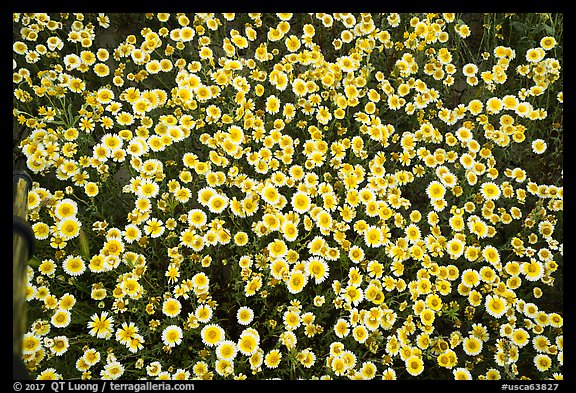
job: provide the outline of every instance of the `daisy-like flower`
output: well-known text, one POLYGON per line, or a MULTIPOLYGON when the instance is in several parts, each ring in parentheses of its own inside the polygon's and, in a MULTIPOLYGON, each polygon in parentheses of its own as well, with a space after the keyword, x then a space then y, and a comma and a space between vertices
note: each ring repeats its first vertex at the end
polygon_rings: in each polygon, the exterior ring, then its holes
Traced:
POLYGON ((42 222, 37 222, 32 225, 32 227, 36 240, 44 240, 48 238, 50 234, 50 229, 48 225, 42 222))
POLYGON ((254 313, 252 309, 251 308, 246 306, 241 306, 238 310, 236 315, 238 323, 245 326, 249 325, 252 321, 254 317, 254 313))
POLYGON ((282 353, 277 349, 273 349, 265 355, 264 360, 264 364, 269 368, 274 369, 278 367, 282 358, 282 353))
POLYGON ((166 316, 171 317, 175 317, 179 315, 181 311, 182 306, 179 300, 174 298, 169 298, 164 300, 162 307, 162 311, 166 316))
POLYGON ((141 231, 139 227, 134 224, 127 224, 122 234, 126 243, 131 244, 140 240, 141 236, 141 231))
POLYGON ((483 341, 478 338, 474 336, 467 336, 469 337, 465 337, 462 343, 463 348, 467 355, 471 356, 475 356, 481 353, 483 346, 483 341))
POLYGON ((551 36, 544 36, 540 41, 540 46, 545 50, 549 50, 553 49, 556 45, 557 43, 555 38, 551 36))
POLYGON ((87 365, 91 367, 100 361, 100 352, 93 348, 85 348, 83 356, 82 354, 82 358, 87 365))
POLYGON ((133 124, 134 122, 134 116, 130 113, 126 111, 122 111, 117 114, 116 115, 116 121, 119 125, 124 126, 128 126, 133 124))
POLYGON ((241 353, 246 356, 250 356, 254 354, 258 350, 260 341, 260 337, 252 331, 253 330, 244 330, 241 334, 238 340, 237 347, 240 352, 241 353))
POLYGON ((480 281, 480 276, 479 274, 476 270, 468 268, 470 269, 465 269, 462 273, 461 278, 462 276, 462 284, 470 288, 474 287, 478 285, 480 281))
POLYGON ((501 191, 499 187, 495 183, 491 182, 486 182, 482 184, 481 188, 481 192, 485 199, 490 200, 497 200, 500 196, 501 195, 501 191))
POLYGON ((525 276, 526 279, 530 281, 537 281, 541 279, 544 274, 544 268, 543 263, 535 259, 531 258, 529 262, 523 262, 521 266, 521 271, 525 276))
POLYGON ((68 310, 72 309, 72 308, 76 303, 76 299, 72 294, 66 293, 60 299, 58 304, 60 308, 68 310))
POLYGON ((311 202, 310 198, 307 193, 301 191, 297 191, 299 192, 294 193, 291 199, 291 204, 294 210, 299 213, 302 214, 306 213, 309 209, 310 208, 311 202))
POLYGON ((294 310, 288 310, 284 313, 283 318, 284 324, 287 330, 291 331, 296 329, 301 325, 301 321, 299 312, 294 310))
POLYGON ((174 192, 177 201, 183 204, 187 203, 189 200, 191 196, 191 190, 186 187, 180 187, 179 189, 174 192))
POLYGON ((548 355, 544 354, 537 354, 534 358, 534 363, 539 372, 544 372, 548 370, 549 370, 552 364, 552 360, 551 359, 548 355))
POLYGON ((96 63, 92 68, 95 74, 100 77, 105 77, 109 75, 110 70, 108 66, 106 64, 102 63, 96 63))
POLYGON ((479 306, 482 302, 482 294, 476 290, 475 289, 469 292, 468 295, 468 301, 471 305, 475 307, 479 306))
POLYGON ((307 260, 306 265, 306 270, 310 277, 314 278, 315 283, 319 284, 325 281, 329 274, 329 266, 323 258, 319 257, 312 257, 307 260))
POLYGON ((427 306, 428 307, 434 311, 438 311, 442 308, 443 302, 442 303, 442 298, 436 294, 428 294, 425 301, 427 306))
POLYGON ((376 248, 382 244, 383 238, 382 230, 378 227, 370 225, 371 226, 368 226, 364 232, 364 240, 366 244, 370 247, 376 248))
POLYGON ((244 293, 246 297, 254 296, 258 290, 262 287, 262 278, 259 276, 254 276, 251 280, 247 282, 244 289, 244 293))
POLYGON ((541 61, 545 56, 546 54, 544 49, 542 48, 531 48, 527 50, 526 55, 526 60, 532 63, 537 63, 541 61))
POLYGON ((117 341, 124 345, 129 345, 130 341, 138 332, 138 327, 132 322, 125 322, 115 331, 115 337, 117 341))
POLYGON ((280 340, 279 338, 280 343, 286 347, 288 349, 289 349, 295 348, 296 345, 298 340, 296 335, 291 331, 285 331, 280 334, 280 340))
POLYGON ((111 316, 109 316, 107 311, 102 311, 99 317, 96 313, 90 317, 90 321, 86 324, 89 330, 89 334, 98 338, 109 339, 112 335, 114 323, 114 318, 111 316))
POLYGON ((288 263, 283 259, 276 259, 271 263, 270 268, 270 272, 272 276, 278 280, 282 280, 284 278, 284 274, 288 273, 290 269, 288 263))
POLYGON ((337 357, 332 357, 330 363, 330 368, 331 366, 333 372, 338 376, 340 376, 344 375, 349 368, 344 358, 340 356, 335 356, 337 357))
POLYGON ((63 220, 75 216, 78 210, 77 203, 69 198, 64 198, 58 202, 54 208, 54 214, 59 220, 63 220))
POLYGON ((464 250, 465 243, 461 240, 458 238, 454 238, 449 241, 448 241, 446 245, 446 249, 448 253, 452 259, 456 259, 458 258, 463 254, 464 250))
POLYGON ((234 243, 238 246, 242 246, 246 245, 249 239, 247 233, 243 231, 238 231, 234 236, 234 243))
POLYGON ((508 309, 508 305, 505 299, 501 297, 496 295, 488 294, 485 299, 485 307, 487 312, 492 316, 496 318, 500 318, 505 314, 508 309))
POLYGON ((334 331, 337 337, 339 338, 343 338, 347 336, 349 334, 350 330, 350 326, 348 322, 345 319, 339 318, 335 325, 334 326, 334 331))
POLYGON ((172 374, 172 380, 188 380, 192 379, 190 377, 191 375, 189 371, 179 368, 172 374))
MULTIPOLYGON (((470 101, 467 108, 470 113, 474 115, 478 115, 482 112, 484 105, 480 100, 476 99, 471 101, 470 101)), ((462 127, 457 130, 457 138, 462 142, 467 142, 471 140, 473 136, 472 132, 468 128, 462 127)))
POLYGON ((232 143, 236 145, 241 143, 244 139, 244 133, 241 127, 235 126, 230 126, 228 129, 229 138, 232 143))
POLYGON ((270 95, 266 100, 266 112, 271 113, 269 114, 274 114, 278 113, 281 104, 279 99, 274 95, 270 95))
POLYGON ((61 356, 68 351, 69 347, 69 342, 67 337, 65 336, 57 336, 53 338, 53 344, 50 348, 51 353, 55 355, 56 356, 61 356))
POLYGON ((204 289, 208 287, 210 281, 208 276, 203 272, 199 272, 194 275, 191 280, 194 287, 198 289, 204 289))
POLYGON ((289 293, 296 294, 301 292, 306 284, 307 284, 308 278, 305 274, 298 270, 293 270, 290 274, 286 283, 289 293))
POLYGON ((491 283, 495 280, 497 275, 495 271, 491 267, 487 266, 483 266, 480 270, 479 272, 482 280, 483 281, 487 283, 491 283))
POLYGON ((210 212, 218 214, 225 210, 228 205, 229 201, 227 197, 223 195, 219 194, 213 194, 208 201, 207 205, 210 211, 210 212))
POLYGON ((207 218, 206 214, 203 210, 199 209, 192 209, 187 213, 187 218, 189 225, 199 228, 206 224, 207 218))
POLYGON ((262 188, 261 193, 263 200, 272 205, 276 205, 280 199, 280 195, 278 191, 274 185, 270 184, 268 184, 262 188))
POLYGON ((83 260, 80 256, 70 255, 63 261, 62 265, 64 272, 72 276, 78 276, 85 272, 86 266, 83 260))
POLYGON ((382 379, 385 380, 396 380, 397 378, 395 370, 391 368, 388 368, 384 370, 382 374, 382 379))
POLYGON ((473 379, 471 374, 469 370, 463 367, 457 367, 459 368, 455 368, 452 372, 453 372, 454 380, 471 380, 473 379))
POLYGON ((371 361, 364 361, 360 369, 361 378, 365 380, 370 380, 375 378, 377 372, 377 368, 375 364, 371 361))
POLYGON ((82 225, 80 221, 74 216, 60 220, 57 225, 57 229, 61 237, 65 240, 69 240, 78 236, 82 225))
POLYGON ((428 308, 425 308, 420 314, 420 319, 423 325, 428 326, 432 326, 434 322, 435 318, 435 314, 433 310, 428 308))
POLYGON ((485 260, 491 264, 491 265, 496 266, 500 263, 500 255, 498 251, 494 246, 488 245, 482 250, 482 255, 485 259, 485 260))
POLYGON ((495 97, 490 97, 486 102, 486 106, 488 113, 495 114, 499 113, 502 109, 503 108, 503 104, 501 100, 499 98, 495 97))
POLYGON ((77 55, 73 53, 71 53, 63 57, 65 66, 68 71, 78 68, 81 64, 82 63, 81 58, 77 55))
POLYGON ((325 248, 326 244, 326 240, 321 236, 316 236, 308 242, 308 248, 311 254, 318 256, 322 255, 322 249, 325 248))
POLYGON ((464 64, 462 71, 465 76, 470 77, 475 76, 475 75, 478 71, 478 67, 474 64, 473 63, 469 63, 465 65, 464 64))
POLYGON ((159 219, 155 218, 151 218, 146 221, 146 222, 144 226, 144 233, 152 238, 158 238, 164 233, 165 229, 164 223, 159 219))
POLYGON ((406 358, 405 362, 405 366, 408 373, 413 376, 417 376, 421 374, 423 372, 424 368, 424 364, 421 358, 415 355, 413 355, 406 358))
POLYGON ((149 376, 154 377, 159 375, 162 370, 162 366, 160 362, 156 361, 152 361, 147 367, 146 365, 146 371, 149 376))
POLYGON ((203 304, 199 305, 195 312, 195 315, 199 322, 206 323, 210 321, 213 315, 213 309, 207 304, 203 304))
POLYGON ((358 343, 363 343, 368 339, 369 333, 367 328, 363 325, 357 325, 359 326, 355 326, 352 330, 352 335, 354 338, 358 343))
POLYGON ((348 252, 348 256, 354 264, 355 263, 360 263, 364 258, 365 253, 364 253, 363 249, 358 246, 355 245, 350 248, 348 252))
POLYGON ((521 328, 516 328, 513 332, 511 337, 514 344, 515 345, 520 348, 526 346, 529 342, 529 338, 530 338, 528 333, 525 329, 521 328))
POLYGON ((524 305, 523 312, 527 317, 531 318, 535 318, 537 313, 538 313, 538 309, 537 305, 531 302, 525 302, 524 305))
POLYGON ((316 357, 315 353, 311 350, 307 348, 297 353, 297 358, 302 365, 306 368, 310 368, 314 365, 316 361, 316 357))
POLYGON ((104 367, 100 374, 102 379, 109 380, 116 380, 120 378, 124 374, 125 368, 120 362, 115 360, 107 363, 104 367))
POLYGON ((272 258, 281 258, 285 256, 288 250, 288 249, 284 241, 280 239, 277 239, 272 242, 268 244, 268 249, 270 254, 272 258))
POLYGON ((426 193, 431 200, 439 200, 443 198, 445 194, 445 188, 443 184, 437 181, 431 181, 426 189, 426 193))
POLYGON ((478 237, 481 238, 485 238, 488 234, 488 227, 485 222, 478 217, 476 216, 470 216, 470 217, 467 224, 470 231, 472 233, 478 237))
POLYGON ((215 362, 214 367, 217 374, 223 377, 226 377, 234 373, 234 362, 229 360, 223 359, 217 359, 215 362))
POLYGON ((412 223, 407 226, 404 230, 408 241, 413 244, 417 242, 420 238, 421 236, 421 232, 419 228, 416 224, 412 223))
POLYGON ((545 353, 549 347, 550 345, 550 341, 546 336, 540 335, 536 335, 532 340, 532 344, 535 350, 540 353, 545 353))
POLYGON ((37 379, 40 380, 61 380, 63 376, 59 373, 55 371, 57 370, 51 367, 44 370, 38 374, 37 379))
POLYGON ((157 196, 159 192, 159 185, 155 182, 151 180, 147 179, 143 179, 140 184, 140 186, 138 190, 138 196, 149 199, 157 196))
POLYGON ((28 355, 36 353, 41 347, 41 342, 39 337, 33 333, 27 332, 29 333, 24 334, 22 342, 22 353, 26 355, 28 355))
POLYGON ((238 350, 235 342, 230 340, 222 340, 217 344, 215 352, 218 359, 222 359, 230 361, 233 361, 237 354, 238 350))
POLYGON ((293 222, 289 221, 285 221, 282 225, 282 233, 284 238, 289 241, 295 241, 298 236, 299 232, 297 226, 293 222))
POLYGON ((182 342, 183 334, 182 330, 179 326, 175 325, 168 325, 162 332, 162 342, 168 347, 172 348, 178 345, 182 342))
POLYGON ((364 294, 363 289, 354 285, 348 285, 343 291, 342 296, 344 300, 355 305, 356 307, 364 298, 364 294))
POLYGON ((84 188, 85 194, 89 197, 93 197, 99 194, 99 189, 98 185, 94 182, 86 182, 88 183, 84 184, 84 188))
POLYGON ((105 146, 112 152, 113 152, 122 148, 123 144, 123 140, 116 134, 107 133, 102 137, 101 142, 105 146))
POLYGON ((89 270, 94 273, 98 273, 112 269, 112 266, 108 265, 104 256, 100 254, 99 254, 92 257, 88 266, 89 270))
POLYGON ((124 244, 121 240, 121 238, 111 237, 103 244, 102 251, 103 254, 108 256, 109 255, 119 256, 124 252, 125 248, 124 244))
POLYGON ((307 94, 307 87, 306 83, 303 79, 299 78, 295 78, 292 83, 292 90, 296 96, 301 97, 307 94))
POLYGON ((201 331, 201 337, 204 344, 210 347, 214 347, 224 340, 225 333, 223 328, 216 324, 208 324, 203 327, 201 331))
POLYGON ((532 143, 531 145, 532 149, 533 152, 537 154, 542 154, 546 151, 547 147, 547 145, 545 141, 541 139, 535 139, 532 143))

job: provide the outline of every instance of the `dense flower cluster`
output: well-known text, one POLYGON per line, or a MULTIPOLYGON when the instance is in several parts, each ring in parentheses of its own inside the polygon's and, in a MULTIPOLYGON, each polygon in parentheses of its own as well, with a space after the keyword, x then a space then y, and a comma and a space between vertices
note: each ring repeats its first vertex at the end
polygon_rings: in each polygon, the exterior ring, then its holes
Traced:
POLYGON ((444 379, 563 378, 563 315, 560 297, 563 248, 562 123, 562 20, 560 15, 479 15, 479 34, 464 15, 452 14, 85 14, 34 14, 14 14, 13 68, 14 120, 25 132, 17 147, 35 181, 28 200, 29 218, 38 242, 27 272, 28 329, 23 342, 25 364, 35 378, 132 379, 389 379, 434 378, 444 379), (524 46, 509 43, 518 26, 525 28, 524 46))

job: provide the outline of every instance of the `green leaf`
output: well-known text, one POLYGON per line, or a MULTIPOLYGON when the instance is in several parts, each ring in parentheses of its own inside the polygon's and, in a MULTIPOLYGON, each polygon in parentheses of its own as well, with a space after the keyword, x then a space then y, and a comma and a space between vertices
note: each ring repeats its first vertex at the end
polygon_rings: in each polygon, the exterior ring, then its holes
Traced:
POLYGON ((41 261, 40 260, 35 257, 37 256, 32 256, 30 260, 28 261, 28 265, 34 268, 38 268, 41 263, 41 261))
POLYGON ((524 35, 527 33, 527 27, 524 23, 516 21, 512 21, 511 24, 512 28, 521 34, 524 35))
POLYGON ((547 35, 553 35, 554 33, 554 29, 550 26, 544 23, 541 24, 536 27, 535 32, 536 33, 540 33, 544 31, 547 35))
POLYGON ((78 238, 78 239, 80 255, 85 259, 83 260, 90 260, 90 250, 89 241, 87 236, 85 232, 81 227, 78 238))

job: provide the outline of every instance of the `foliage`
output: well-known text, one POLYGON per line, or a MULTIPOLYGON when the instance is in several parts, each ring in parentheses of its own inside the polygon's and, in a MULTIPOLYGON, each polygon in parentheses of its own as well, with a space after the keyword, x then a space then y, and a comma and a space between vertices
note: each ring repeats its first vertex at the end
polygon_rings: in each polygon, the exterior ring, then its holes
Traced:
POLYGON ((25 363, 35 378, 132 379, 462 379, 561 379, 563 363, 563 160, 562 14, 60 14, 13 14, 13 74, 14 156, 23 159, 35 182, 29 196, 29 218, 37 238, 36 253, 27 270, 28 331, 23 341, 25 363))

